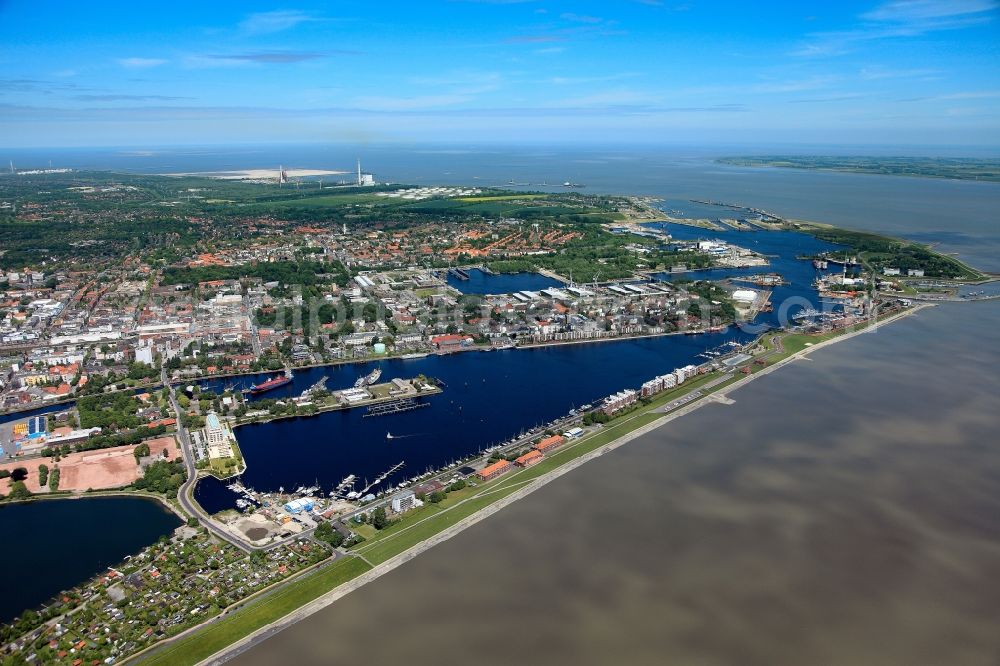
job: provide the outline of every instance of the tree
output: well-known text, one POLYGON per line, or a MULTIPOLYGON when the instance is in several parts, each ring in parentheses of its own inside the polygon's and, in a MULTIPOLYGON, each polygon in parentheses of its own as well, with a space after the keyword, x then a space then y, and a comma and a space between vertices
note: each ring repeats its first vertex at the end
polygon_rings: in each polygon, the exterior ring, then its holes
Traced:
POLYGON ((11 499, 25 499, 31 497, 32 493, 28 489, 23 481, 14 481, 10 487, 10 492, 8 496, 11 499))
POLYGON ((344 536, 331 525, 331 523, 323 522, 316 528, 315 533, 316 538, 326 542, 335 548, 341 546, 344 542, 344 536))
POLYGON ((439 491, 435 491, 430 494, 429 499, 431 503, 438 503, 442 501, 446 498, 446 494, 439 491))
POLYGON ((150 448, 148 444, 143 442, 134 448, 134 456, 137 462, 142 458, 150 455, 150 448))
POLYGON ((48 465, 42 464, 38 466, 39 485, 44 486, 48 483, 49 470, 48 465))
POLYGON ((378 530, 384 529, 389 523, 384 507, 378 507, 372 514, 371 524, 378 530))

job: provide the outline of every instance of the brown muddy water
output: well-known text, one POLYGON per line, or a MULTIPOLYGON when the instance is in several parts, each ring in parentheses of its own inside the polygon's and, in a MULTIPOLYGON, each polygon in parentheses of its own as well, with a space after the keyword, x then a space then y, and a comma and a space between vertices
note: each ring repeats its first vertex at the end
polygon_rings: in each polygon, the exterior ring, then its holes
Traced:
POLYGON ((940 305, 878 331, 826 348, 731 395, 736 404, 707 406, 570 473, 233 660, 242 666, 345 663, 434 665, 455 663, 761 665, 1000 665, 1000 365, 1000 303, 940 305))

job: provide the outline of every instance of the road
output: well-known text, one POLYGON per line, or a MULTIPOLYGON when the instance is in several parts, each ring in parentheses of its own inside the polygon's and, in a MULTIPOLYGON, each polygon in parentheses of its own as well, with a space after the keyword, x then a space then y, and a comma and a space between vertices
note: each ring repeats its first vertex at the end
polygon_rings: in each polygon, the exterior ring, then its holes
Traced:
POLYGON ((166 370, 162 369, 161 376, 164 386, 168 388, 171 406, 176 416, 177 426, 176 434, 181 450, 186 472, 186 479, 178 492, 178 500, 184 511, 198 519, 200 523, 214 535, 247 552, 254 550, 253 546, 217 524, 207 515, 193 497, 194 487, 198 478, 194 454, 191 446, 189 434, 181 419, 183 412, 176 398, 176 388, 167 381, 166 370))
POLYGON ((249 294, 244 294, 243 298, 243 302, 250 324, 251 341, 254 353, 257 358, 260 358, 262 351, 259 335, 251 305, 249 294))

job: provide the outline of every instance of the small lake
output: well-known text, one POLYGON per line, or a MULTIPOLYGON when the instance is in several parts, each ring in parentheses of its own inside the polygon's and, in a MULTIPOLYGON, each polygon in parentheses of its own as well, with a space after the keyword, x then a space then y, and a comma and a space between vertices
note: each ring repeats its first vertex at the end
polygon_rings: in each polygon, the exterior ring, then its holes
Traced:
POLYGON ((0 570, 0 622, 8 622, 27 609, 38 608, 60 592, 69 589, 119 562, 127 555, 135 554, 164 535, 168 535, 181 524, 180 519, 156 501, 132 496, 54 500, 39 500, 27 503, 0 505, 0 530, 7 544, 0 570))

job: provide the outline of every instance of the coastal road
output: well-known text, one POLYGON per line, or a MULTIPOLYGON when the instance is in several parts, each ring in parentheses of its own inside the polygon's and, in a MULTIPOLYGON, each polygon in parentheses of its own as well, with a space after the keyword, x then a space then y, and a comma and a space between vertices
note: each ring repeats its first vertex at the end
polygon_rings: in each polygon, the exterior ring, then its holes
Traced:
POLYGON ((243 300, 243 304, 247 314, 249 322, 251 335, 250 335, 253 351, 256 357, 260 358, 262 351, 259 334, 254 318, 251 304, 249 294, 244 294, 243 300))
POLYGON ((188 514, 197 518, 202 526, 209 530, 215 536, 231 543, 242 550, 249 552, 254 549, 252 545, 217 525, 203 510, 193 498, 194 487, 198 478, 197 470, 195 466, 195 457, 191 446, 189 434, 181 419, 183 412, 176 398, 176 388, 167 381, 165 368, 161 377, 164 384, 168 389, 171 405, 176 416, 177 426, 177 436, 185 466, 186 474, 186 479, 178 491, 178 500, 183 508, 188 514))

